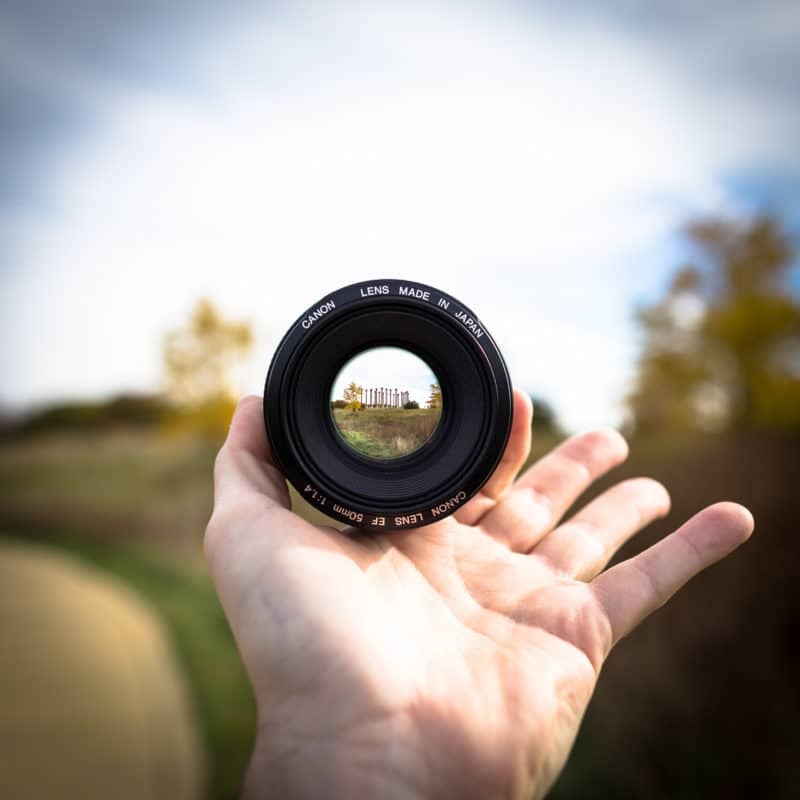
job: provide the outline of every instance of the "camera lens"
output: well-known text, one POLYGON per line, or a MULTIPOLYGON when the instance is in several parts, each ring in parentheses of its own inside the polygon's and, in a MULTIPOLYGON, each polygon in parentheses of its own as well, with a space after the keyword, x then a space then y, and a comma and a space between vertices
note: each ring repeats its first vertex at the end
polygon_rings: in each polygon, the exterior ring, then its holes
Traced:
POLYGON ((264 417, 273 453, 286 477, 305 499, 327 515, 356 526, 380 530, 395 530, 429 524, 457 511, 491 476, 504 450, 511 427, 512 391, 507 369, 493 339, 474 312, 448 294, 424 284, 397 280, 379 280, 349 285, 322 298, 298 318, 281 341, 269 366, 264 395, 264 417))

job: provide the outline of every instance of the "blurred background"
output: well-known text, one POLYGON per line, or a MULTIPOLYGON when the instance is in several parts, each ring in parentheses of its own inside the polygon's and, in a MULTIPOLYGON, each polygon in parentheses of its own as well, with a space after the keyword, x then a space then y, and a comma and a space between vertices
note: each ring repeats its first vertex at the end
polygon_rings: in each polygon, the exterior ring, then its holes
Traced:
POLYGON ((238 394, 261 391, 271 352, 301 310, 342 284, 387 276, 438 285, 472 307, 498 341, 515 383, 536 398, 534 457, 571 432, 611 423, 631 440, 632 458, 602 484, 641 473, 663 480, 673 495, 672 514, 625 546, 621 558, 640 550, 709 502, 728 498, 748 505, 756 518, 756 536, 733 556, 699 577, 612 653, 566 769, 552 794, 556 798, 795 797, 800 780, 799 618, 800 402, 800 10, 795 2, 522 2, 156 2, 1 0, 0 15, 0 795, 12 797, 234 798, 254 735, 253 697, 202 559, 201 537, 211 509, 211 467, 238 394))

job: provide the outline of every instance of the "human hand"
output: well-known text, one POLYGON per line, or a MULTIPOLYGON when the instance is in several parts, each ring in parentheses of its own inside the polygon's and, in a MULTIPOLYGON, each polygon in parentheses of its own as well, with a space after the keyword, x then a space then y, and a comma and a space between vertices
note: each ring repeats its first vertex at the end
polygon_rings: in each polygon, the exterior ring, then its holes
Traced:
POLYGON ((414 530, 374 535, 312 524, 291 512, 286 483, 273 462, 264 429, 260 397, 242 399, 215 465, 215 506, 205 537, 206 553, 219 594, 255 690, 259 715, 257 738, 246 781, 246 798, 516 798, 544 796, 563 766, 609 649, 694 575, 748 539, 754 525, 750 513, 738 504, 720 503, 704 509, 669 536, 638 555, 603 571, 616 549, 642 527, 669 510, 669 497, 661 484, 646 478, 622 481, 561 523, 561 516, 593 481, 626 458, 627 446, 618 432, 601 430, 568 439, 514 480, 530 451, 532 409, 526 395, 515 390, 513 428, 503 459, 488 483, 453 516, 414 530))

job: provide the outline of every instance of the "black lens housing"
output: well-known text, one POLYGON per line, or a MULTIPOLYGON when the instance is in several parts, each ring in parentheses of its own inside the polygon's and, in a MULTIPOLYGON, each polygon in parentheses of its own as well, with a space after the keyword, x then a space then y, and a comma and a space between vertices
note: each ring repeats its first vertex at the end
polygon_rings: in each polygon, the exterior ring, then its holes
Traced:
POLYGON ((296 320, 279 344, 268 370, 264 394, 264 415, 268 438, 279 467, 302 497, 330 517, 361 528, 395 530, 429 524, 456 511, 486 483, 499 462, 510 434, 513 413, 512 392, 508 371, 495 342, 477 316, 462 303, 438 289, 414 282, 390 279, 364 282, 346 286, 321 299, 296 320), (381 346, 403 348, 425 361, 438 377, 444 401, 439 422, 429 440, 411 454, 382 460, 361 454, 345 443, 338 432, 330 410, 330 394, 335 378, 343 366, 357 354, 381 346))

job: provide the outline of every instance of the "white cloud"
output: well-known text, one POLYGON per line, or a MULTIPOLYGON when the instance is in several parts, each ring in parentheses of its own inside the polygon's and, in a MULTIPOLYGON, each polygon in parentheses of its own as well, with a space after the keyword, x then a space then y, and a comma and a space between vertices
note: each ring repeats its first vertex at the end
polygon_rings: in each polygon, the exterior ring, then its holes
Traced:
POLYGON ((668 231, 687 209, 715 209, 724 200, 716 180, 729 164, 756 151, 763 132, 737 98, 723 100, 735 123, 722 130, 714 114, 722 107, 676 87, 666 66, 628 40, 589 29, 570 31, 498 6, 391 4, 300 6, 284 17, 248 22, 209 45, 196 64, 202 92, 181 97, 143 89, 122 91, 100 109, 101 132, 66 155, 50 181, 56 214, 21 227, 25 266, 0 302, 8 339, 0 352, 5 381, 0 396, 8 402, 158 385, 160 336, 186 314, 197 296, 210 295, 227 313, 253 319, 259 336, 259 349, 248 368, 247 389, 260 392, 271 350, 295 316, 333 288, 357 280, 402 276, 437 285, 471 306, 502 345, 515 383, 551 399, 567 424, 578 427, 618 421, 621 395, 634 358, 630 319, 633 285, 642 286, 636 255, 668 231))

